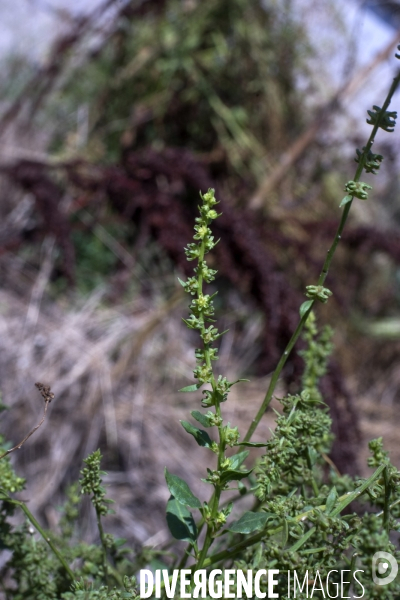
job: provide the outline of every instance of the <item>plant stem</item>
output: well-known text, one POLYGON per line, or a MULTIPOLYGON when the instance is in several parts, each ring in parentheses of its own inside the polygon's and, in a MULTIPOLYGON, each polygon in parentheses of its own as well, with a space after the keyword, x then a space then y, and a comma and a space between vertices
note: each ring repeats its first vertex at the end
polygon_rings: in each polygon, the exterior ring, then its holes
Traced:
MULTIPOLYGON (((308 316, 312 309, 313 303, 302 317, 299 322, 279 361, 277 366, 273 374, 267 391, 263 401, 243 440, 245 442, 249 441, 257 428, 272 399, 273 394, 283 368, 291 352, 301 333, 308 316)), ((400 71, 393 81, 385 101, 373 128, 366 145, 360 157, 353 181, 358 182, 362 173, 367 155, 373 144, 382 119, 385 112, 389 106, 394 93, 399 85, 400 79, 400 71)), ((332 244, 328 252, 318 279, 318 285, 323 285, 327 276, 338 244, 348 217, 353 200, 344 205, 344 207, 341 219, 332 244)))
MULTIPOLYGON (((206 364, 211 370, 212 374, 210 380, 215 399, 215 413, 221 422, 218 427, 219 439, 218 449, 217 470, 221 471, 223 461, 225 457, 225 448, 224 429, 222 423, 220 403, 217 396, 216 391, 217 387, 211 361, 210 352, 210 344, 204 343, 204 356, 206 364)), ((202 549, 197 562, 196 569, 200 569, 203 564, 213 540, 213 534, 215 526, 215 521, 218 513, 220 497, 224 486, 216 482, 214 492, 211 501, 212 504, 210 517, 207 523, 207 529, 202 549)), ((198 277, 197 298, 203 297, 203 278, 200 266, 203 262, 205 253, 205 241, 203 238, 200 248, 200 252, 198 262, 199 268, 198 277)), ((202 317, 202 325, 201 334, 205 334, 205 322, 203 314, 202 317)))
POLYGON ((391 492, 389 476, 389 470, 386 466, 384 473, 384 499, 383 522, 383 526, 385 530, 388 537, 389 537, 390 525, 390 500, 391 492))
POLYGON ((101 520, 101 516, 100 509, 95 505, 96 513, 96 517, 98 530, 99 532, 102 549, 102 554, 104 574, 106 581, 107 579, 108 572, 107 555, 107 547, 103 528, 101 520))
MULTIPOLYGON (((277 365, 272 375, 271 380, 263 401, 242 442, 250 441, 270 403, 277 384, 284 366, 302 331, 315 302, 313 299, 309 307, 302 316, 277 365)), ((373 144, 382 119, 400 82, 400 70, 392 83, 385 101, 369 137, 366 145, 361 153, 353 181, 358 182, 362 174, 367 156, 373 144)), ((328 251, 320 274, 318 278, 318 286, 323 285, 327 277, 337 247, 341 238, 352 205, 353 199, 344 206, 342 215, 332 244, 328 251)), ((196 569, 209 564, 206 556, 212 540, 212 526, 207 525, 206 537, 196 569)), ((218 507, 221 491, 216 488, 211 498, 212 508, 212 515, 216 515, 218 507)), ((181 561, 179 567, 183 568, 187 561, 188 556, 186 552, 181 561)), ((384 520, 386 527, 388 522, 387 511, 384 511, 384 520)), ((204 524, 204 518, 199 523, 199 534, 204 524)), ((199 282, 199 294, 202 286, 202 278, 200 273, 199 282)), ((221 452, 221 437, 218 462, 220 466, 221 452)), ((259 541, 259 534, 248 540, 249 544, 253 538, 259 541)), ((215 382, 214 375, 212 378, 212 385, 214 390, 215 382)), ((204 256, 204 244, 201 256, 201 261, 204 256)), ((239 453, 245 447, 241 446, 238 450, 239 453)), ((208 357, 207 365, 211 364, 208 357)), ((313 493, 317 493, 316 488, 313 493)), ((231 555, 227 553, 226 557, 231 555)))
MULTIPOLYGON (((396 501, 389 505, 389 510, 391 510, 391 509, 399 504, 400 504, 400 498, 396 500, 396 501)), ((381 511, 375 514, 377 515, 375 516, 379 517, 383 515, 384 513, 384 511, 381 511)))
POLYGON ((356 563, 358 554, 354 553, 352 557, 352 558, 350 566, 350 580, 344 591, 343 596, 346 597, 350 592, 350 591, 353 575, 355 571, 356 563))
POLYGON ((24 502, 12 499, 8 495, 4 494, 5 496, 5 500, 21 508, 21 509, 25 514, 28 519, 49 546, 52 551, 64 568, 71 580, 74 581, 75 577, 60 551, 56 547, 50 538, 29 510, 24 502))
MULTIPOLYGON (((290 353, 299 337, 310 312, 311 312, 313 303, 301 319, 283 353, 273 374, 266 394, 264 400, 250 426, 242 442, 248 442, 257 428, 262 417, 269 405, 274 391, 280 376, 282 370, 288 358, 290 353)), ((245 447, 240 447, 239 451, 240 451, 245 447)))

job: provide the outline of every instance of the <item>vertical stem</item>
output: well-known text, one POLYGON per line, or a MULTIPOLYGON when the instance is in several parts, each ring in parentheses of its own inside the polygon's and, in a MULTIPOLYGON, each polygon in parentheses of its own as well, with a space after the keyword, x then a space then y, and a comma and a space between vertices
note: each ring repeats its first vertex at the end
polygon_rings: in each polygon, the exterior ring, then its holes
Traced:
POLYGON ((359 555, 355 552, 352 557, 351 563, 350 566, 350 581, 346 587, 346 589, 343 593, 343 597, 350 597, 349 594, 351 588, 353 575, 355 570, 357 557, 359 555))
POLYGON ((96 505, 96 517, 98 530, 99 532, 102 549, 102 557, 104 573, 105 580, 107 583, 109 578, 108 576, 110 572, 122 587, 123 584, 123 580, 120 574, 107 560, 107 546, 104 531, 101 520, 101 514, 96 505))
MULTIPOLYGON (((210 520, 207 524, 207 529, 204 543, 197 563, 196 570, 201 568, 207 555, 209 548, 212 542, 212 537, 214 524, 218 511, 220 498, 223 487, 217 483, 211 499, 211 511, 210 520)), ((218 427, 219 439, 219 446, 217 464, 217 470, 220 471, 225 454, 225 442, 223 432, 222 422, 218 427)), ((211 369, 212 373, 210 382, 214 393, 216 390, 216 384, 215 377, 213 372, 209 349, 210 344, 204 343, 205 359, 207 366, 211 369)), ((198 298, 203 295, 202 285, 203 279, 201 272, 199 268, 197 295, 198 298)), ((201 245, 198 264, 201 265, 204 259, 205 251, 205 241, 203 238, 201 245)), ((215 413, 222 421, 220 403, 215 394, 215 413)), ((204 317, 202 315, 202 326, 201 333, 204 333, 205 329, 204 317)))
MULTIPOLYGON (((292 336, 283 353, 273 374, 267 391, 263 401, 243 440, 245 442, 249 441, 257 428, 263 415, 271 402, 273 394, 283 368, 291 352, 301 333, 313 305, 311 305, 299 322, 292 336)), ((354 181, 359 181, 361 176, 368 153, 371 149, 384 114, 390 104, 392 97, 398 86, 400 81, 400 71, 393 81, 385 101, 373 128, 366 145, 360 157, 357 169, 354 177, 354 181)), ((344 205, 344 207, 341 219, 332 244, 328 252, 318 279, 318 285, 323 285, 327 276, 338 244, 348 217, 353 200, 344 205)))
POLYGON ((107 549, 103 527, 101 521, 101 515, 97 505, 95 506, 96 512, 96 517, 98 530, 99 532, 102 549, 102 558, 103 562, 104 576, 107 582, 108 569, 107 560, 107 549))
POLYGON ((389 477, 389 470, 387 466, 384 471, 384 499, 383 522, 383 526, 389 538, 389 534, 390 528, 389 530, 390 520, 390 497, 391 493, 389 477))

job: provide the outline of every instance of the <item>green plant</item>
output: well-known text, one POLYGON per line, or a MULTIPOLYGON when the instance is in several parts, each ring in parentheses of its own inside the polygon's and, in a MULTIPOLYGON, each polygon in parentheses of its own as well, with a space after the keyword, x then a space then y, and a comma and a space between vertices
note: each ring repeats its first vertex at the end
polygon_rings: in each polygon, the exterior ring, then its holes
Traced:
MULTIPOLYGON (((216 245, 210 226, 219 215, 214 190, 202 194, 193 242, 185 249, 188 260, 196 262, 195 275, 180 283, 192 298, 187 326, 199 333, 202 343, 196 351, 195 383, 180 390, 195 393, 203 386, 201 405, 206 411, 193 410, 191 415, 204 429, 183 420, 182 425, 200 447, 216 456, 216 464, 207 469, 206 481, 213 489, 210 500, 202 501, 194 495, 185 481, 166 470, 166 481, 171 495, 167 507, 167 523, 174 538, 187 543, 186 549, 175 561, 172 554, 145 550, 139 555, 128 558, 123 542, 104 532, 103 519, 110 511, 101 478, 99 450, 86 459, 80 482, 81 496, 76 485, 70 488, 58 531, 44 531, 24 502, 10 495, 23 489, 24 482, 11 469, 8 455, 23 444, 36 428, 15 448, 4 451, 0 465, 0 540, 3 548, 12 552, 2 568, 2 590, 5 598, 51 600, 140 598, 134 574, 140 567, 148 565, 158 553, 168 574, 168 587, 173 583, 172 570, 187 567, 192 591, 200 584, 200 572, 218 567, 226 573, 229 569, 279 571, 275 590, 282 599, 289 598, 287 579, 294 571, 302 576, 308 592, 296 597, 326 597, 323 583, 331 572, 330 586, 345 598, 358 581, 356 573, 363 570, 364 598, 382 598, 382 588, 372 583, 372 557, 377 551, 390 553, 399 561, 400 554, 394 543, 400 530, 400 473, 391 463, 380 439, 370 441, 372 475, 365 479, 354 479, 337 473, 327 457, 332 439, 330 418, 317 384, 327 369, 327 359, 332 349, 330 328, 318 332, 313 308, 317 302, 326 303, 332 293, 324 284, 354 199, 366 200, 371 187, 360 180, 363 171, 374 174, 379 170, 382 156, 371 152, 378 128, 393 132, 396 114, 388 110, 391 99, 400 82, 400 73, 394 80, 382 108, 375 106, 369 113, 372 132, 364 148, 356 153, 357 168, 353 180, 346 183, 342 217, 317 282, 306 287, 307 299, 300 308, 300 321, 273 374, 264 400, 249 429, 241 440, 239 428, 224 421, 223 408, 231 388, 243 380, 231 381, 215 372, 218 349, 215 344, 223 334, 214 324, 213 296, 205 293, 204 286, 214 280, 216 272, 208 266, 205 257, 216 245), (307 346, 302 353, 305 365, 301 389, 281 399, 282 411, 277 414, 276 428, 269 440, 263 443, 252 443, 251 438, 271 400, 278 380, 289 354, 302 334, 307 346), (82 493, 88 495, 95 510, 100 544, 85 544, 74 539, 82 493), (252 497, 253 507, 232 520, 230 516, 238 501, 245 496, 252 497), (264 456, 254 468, 245 467, 251 447, 265 447, 264 456), (16 528, 9 520, 16 508, 21 509, 27 520, 16 528), (340 577, 341 570, 350 574, 344 583, 340 577), (199 511, 198 523, 190 509, 199 511), (226 499, 228 491, 236 494, 226 499)), ((400 583, 395 580, 384 587, 384 598, 394 600, 400 596, 400 583)), ((37 384, 47 406, 53 396, 49 387, 37 384)), ((261 594, 269 591, 266 576, 259 581, 261 594)), ((226 578, 220 585, 221 593, 228 597, 226 578)), ((167 597, 165 582, 160 587, 162 596, 167 597)))

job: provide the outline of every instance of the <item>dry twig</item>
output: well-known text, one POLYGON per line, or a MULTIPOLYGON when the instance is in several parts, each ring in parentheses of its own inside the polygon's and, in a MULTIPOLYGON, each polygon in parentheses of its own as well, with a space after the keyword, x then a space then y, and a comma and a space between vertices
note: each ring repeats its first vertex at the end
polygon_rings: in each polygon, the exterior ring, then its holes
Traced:
POLYGON ((44 412, 41 420, 38 425, 33 428, 25 437, 21 442, 12 448, 8 450, 0 456, 0 460, 12 452, 16 450, 21 448, 24 443, 38 430, 43 423, 47 412, 48 406, 54 397, 54 393, 51 392, 51 388, 39 382, 35 383, 35 385, 38 389, 42 396, 45 402, 44 412))

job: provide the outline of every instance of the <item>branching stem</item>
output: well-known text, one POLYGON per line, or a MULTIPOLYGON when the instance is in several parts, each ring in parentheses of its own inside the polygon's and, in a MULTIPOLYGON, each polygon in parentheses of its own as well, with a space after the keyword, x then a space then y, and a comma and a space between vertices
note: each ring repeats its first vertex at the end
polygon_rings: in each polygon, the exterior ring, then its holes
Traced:
MULTIPOLYGON (((311 305, 303 315, 298 324, 280 359, 271 379, 269 386, 263 401, 243 440, 245 442, 249 441, 257 428, 272 399, 279 378, 289 356, 301 333, 313 305, 311 305)), ((389 106, 394 93, 399 85, 400 81, 400 71, 393 81, 385 101, 373 128, 366 145, 360 157, 358 165, 353 181, 358 182, 363 170, 367 155, 371 149, 385 112, 389 106)), ((344 206, 341 219, 332 244, 328 252, 320 274, 318 280, 318 285, 322 286, 326 279, 338 244, 348 217, 353 199, 344 206)))

